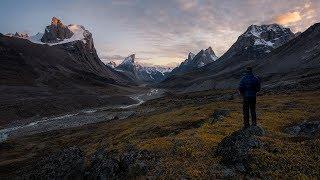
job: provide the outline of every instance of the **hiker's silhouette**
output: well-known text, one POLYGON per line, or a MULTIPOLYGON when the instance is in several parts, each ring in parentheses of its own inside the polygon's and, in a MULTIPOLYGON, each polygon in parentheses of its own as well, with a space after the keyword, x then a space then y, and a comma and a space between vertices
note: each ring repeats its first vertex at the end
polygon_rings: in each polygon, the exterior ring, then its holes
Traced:
POLYGON ((251 67, 247 67, 246 70, 245 74, 242 78, 239 85, 239 91, 243 98, 243 111, 244 127, 246 128, 250 126, 249 121, 249 109, 251 115, 252 121, 252 125, 257 125, 256 118, 256 96, 257 92, 261 90, 261 84, 260 79, 253 74, 252 69, 251 67))

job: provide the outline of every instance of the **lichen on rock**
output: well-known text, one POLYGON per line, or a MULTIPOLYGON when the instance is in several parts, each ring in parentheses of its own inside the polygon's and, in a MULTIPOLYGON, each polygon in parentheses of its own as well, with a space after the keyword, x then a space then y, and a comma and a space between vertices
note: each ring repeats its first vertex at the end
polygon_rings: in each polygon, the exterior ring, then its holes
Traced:
POLYGON ((255 136, 261 136, 265 135, 265 133, 264 129, 258 126, 252 126, 250 127, 245 129, 241 129, 232 133, 232 134, 223 139, 218 145, 218 147, 216 151, 216 154, 222 157, 222 164, 228 165, 230 167, 237 169, 237 171, 244 172, 245 170, 249 155, 249 151, 255 148, 258 148, 262 146, 262 142, 255 136))

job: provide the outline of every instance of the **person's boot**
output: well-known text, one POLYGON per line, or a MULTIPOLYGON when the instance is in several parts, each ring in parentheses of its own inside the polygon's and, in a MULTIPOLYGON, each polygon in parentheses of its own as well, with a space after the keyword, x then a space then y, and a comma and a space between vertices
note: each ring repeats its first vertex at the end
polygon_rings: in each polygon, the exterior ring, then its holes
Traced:
POLYGON ((244 124, 243 129, 246 129, 250 127, 250 124, 244 124))
POLYGON ((257 122, 255 116, 252 120, 252 126, 257 126, 257 122))

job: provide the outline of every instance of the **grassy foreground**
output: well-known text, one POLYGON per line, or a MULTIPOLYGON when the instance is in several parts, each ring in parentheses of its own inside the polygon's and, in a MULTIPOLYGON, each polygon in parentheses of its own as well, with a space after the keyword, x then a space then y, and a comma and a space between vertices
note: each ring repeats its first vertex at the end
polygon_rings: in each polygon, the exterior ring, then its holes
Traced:
MULTIPOLYGON (((156 110, 121 121, 117 120, 75 128, 39 134, 10 140, 1 145, 0 154, 0 176, 8 176, 16 174, 22 169, 27 169, 42 156, 66 147, 77 146, 84 150, 87 158, 100 146, 106 147, 109 151, 122 152, 130 144, 141 150, 146 150, 155 155, 156 160, 150 160, 148 176, 177 177, 203 177, 222 177, 221 171, 217 170, 221 159, 214 153, 219 141, 242 127, 242 120, 241 99, 237 97, 231 100, 209 100, 205 97, 218 93, 214 91, 200 93, 184 96, 168 97, 150 101, 139 107, 138 111, 149 109, 156 110), (229 115, 220 121, 211 123, 211 118, 213 111, 218 109, 225 109, 230 111, 229 115)), ((259 139, 264 143, 263 148, 251 150, 250 168, 253 175, 263 177, 267 176, 278 177, 320 177, 320 137, 316 136, 311 138, 301 137, 294 137, 285 133, 284 129, 299 122, 319 120, 320 114, 320 92, 296 92, 287 94, 273 95, 263 95, 258 97, 257 107, 258 117, 258 123, 266 130, 267 134, 259 139)))

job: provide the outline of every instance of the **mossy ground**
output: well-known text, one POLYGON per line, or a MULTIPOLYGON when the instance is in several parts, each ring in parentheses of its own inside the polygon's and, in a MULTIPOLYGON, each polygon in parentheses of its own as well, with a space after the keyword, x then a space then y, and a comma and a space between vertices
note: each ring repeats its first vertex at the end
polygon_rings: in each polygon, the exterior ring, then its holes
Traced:
MULTIPOLYGON (((65 147, 78 146, 82 148, 88 157, 99 147, 104 146, 109 150, 122 152, 128 144, 134 145, 137 149, 150 151, 157 156, 157 164, 149 164, 149 175, 160 175, 164 177, 219 177, 219 172, 214 170, 219 163, 220 159, 214 152, 217 145, 223 138, 242 127, 242 115, 241 100, 238 96, 234 100, 203 101, 204 97, 218 93, 212 90, 204 93, 193 94, 186 97, 169 97, 151 101, 143 105, 139 109, 149 108, 151 107, 160 110, 141 116, 136 116, 129 119, 94 124, 83 127, 50 132, 11 140, 3 144, 0 151, 0 173, 7 175, 18 173, 20 167, 27 168, 41 156, 65 147), (210 117, 215 109, 229 109, 231 113, 221 121, 211 123, 210 117), (200 97, 202 102, 197 101, 200 97)), ((307 138, 293 137, 283 132, 287 126, 305 121, 320 120, 320 92, 295 92, 295 93, 275 95, 263 95, 258 97, 257 107, 258 117, 258 123, 267 131, 267 135, 261 138, 264 146, 251 152, 250 169, 255 176, 292 177, 320 176, 320 137, 307 138)))

